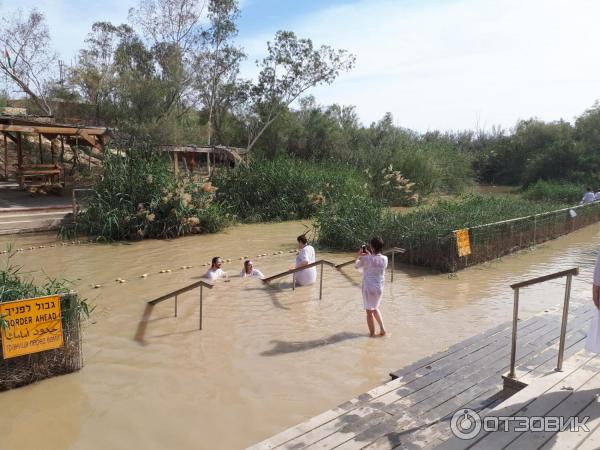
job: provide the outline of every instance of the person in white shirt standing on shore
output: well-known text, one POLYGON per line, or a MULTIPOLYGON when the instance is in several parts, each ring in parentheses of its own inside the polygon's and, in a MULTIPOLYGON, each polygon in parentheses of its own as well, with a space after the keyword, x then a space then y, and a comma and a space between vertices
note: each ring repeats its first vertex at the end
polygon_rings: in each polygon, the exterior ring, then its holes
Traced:
POLYGON ((379 307, 382 299, 385 276, 385 271, 388 264, 388 260, 387 256, 381 254, 384 244, 382 239, 378 237, 374 237, 370 243, 370 251, 364 246, 359 250, 355 264, 356 268, 363 273, 362 293, 363 299, 363 305, 366 312, 366 316, 369 332, 371 337, 375 337, 375 325, 374 321, 376 320, 380 328, 379 336, 385 336, 386 332, 379 307))
MULTIPOLYGON (((316 256, 314 248, 309 244, 305 235, 301 235, 297 237, 297 239, 299 252, 296 258, 295 264, 295 268, 306 266, 316 261, 316 256)), ((315 283, 317 276, 317 270, 315 266, 304 270, 294 273, 294 280, 297 285, 309 285, 315 283)))
POLYGON ((591 188, 589 187, 588 187, 580 203, 581 204, 586 204, 594 202, 596 200, 595 195, 591 188))

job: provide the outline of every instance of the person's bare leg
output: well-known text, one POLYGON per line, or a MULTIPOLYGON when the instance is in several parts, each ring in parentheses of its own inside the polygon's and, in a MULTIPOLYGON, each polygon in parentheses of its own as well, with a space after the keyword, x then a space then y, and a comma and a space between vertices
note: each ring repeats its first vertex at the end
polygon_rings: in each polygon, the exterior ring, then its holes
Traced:
POLYGON ((367 323, 370 335, 370 337, 374 337, 375 335, 375 327, 373 317, 373 311, 371 310, 366 310, 367 318, 367 323))
POLYGON ((379 335, 381 336, 385 336, 386 335, 386 331, 383 322, 382 316, 379 310, 377 309, 373 311, 373 315, 375 318, 380 327, 380 331, 379 335))

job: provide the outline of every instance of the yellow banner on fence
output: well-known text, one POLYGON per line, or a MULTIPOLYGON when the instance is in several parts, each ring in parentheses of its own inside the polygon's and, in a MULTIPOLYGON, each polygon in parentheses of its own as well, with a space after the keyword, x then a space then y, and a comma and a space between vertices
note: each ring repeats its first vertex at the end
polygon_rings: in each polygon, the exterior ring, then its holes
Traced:
POLYGON ((462 229, 455 231, 457 246, 458 256, 461 257, 467 256, 471 254, 471 250, 469 236, 469 229, 462 229))
POLYGON ((64 346, 61 316, 61 296, 49 296, 44 297, 0 303, 0 316, 9 327, 0 327, 2 342, 3 359, 6 359, 58 348, 64 346))

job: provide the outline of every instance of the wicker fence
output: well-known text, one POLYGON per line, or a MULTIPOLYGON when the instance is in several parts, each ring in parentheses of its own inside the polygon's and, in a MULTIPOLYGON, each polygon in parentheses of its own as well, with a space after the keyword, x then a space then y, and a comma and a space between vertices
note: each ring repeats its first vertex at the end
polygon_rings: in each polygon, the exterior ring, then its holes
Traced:
POLYGON ((56 349, 3 360, 2 349, 0 345, 0 391, 6 390, 29 384, 42 379, 72 372, 79 370, 82 365, 81 334, 79 304, 77 295, 66 295, 61 297, 61 311, 64 343, 63 347, 56 349))
POLYGON ((469 228, 469 233, 471 252, 470 256, 458 257, 456 238, 454 233, 437 239, 427 240, 415 245, 409 246, 406 253, 402 257, 402 261, 411 264, 435 268, 443 272, 454 272, 461 269, 495 259, 572 232, 600 220, 600 202, 595 202, 591 204, 562 209, 548 212, 469 228), (576 216, 571 216, 574 211, 576 216))

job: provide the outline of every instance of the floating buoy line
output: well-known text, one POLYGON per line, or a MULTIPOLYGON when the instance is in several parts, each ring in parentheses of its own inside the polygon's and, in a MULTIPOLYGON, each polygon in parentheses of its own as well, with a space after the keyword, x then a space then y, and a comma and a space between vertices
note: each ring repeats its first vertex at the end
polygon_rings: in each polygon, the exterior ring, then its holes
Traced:
MULTIPOLYGON (((57 243, 56 242, 36 245, 29 245, 12 250, 13 252, 20 253, 32 252, 41 249, 56 248, 77 245, 101 244, 94 240, 75 240, 57 243)), ((183 265, 176 269, 172 269, 168 268, 159 270, 156 274, 168 274, 178 270, 178 271, 187 270, 195 267, 191 265, 183 265)), ((275 251, 269 256, 277 256, 285 254, 294 254, 299 252, 295 249, 291 249, 286 251, 275 251)), ((262 253, 252 257, 256 259, 263 259, 270 255, 266 253, 262 253)), ((123 284, 127 283, 127 280, 122 278, 116 278, 113 283, 123 284)), ((91 284, 89 285, 95 289, 98 289, 109 283, 91 284)), ((146 279, 150 277, 150 273, 143 273, 136 278, 141 279, 146 279)), ((238 258, 235 260, 242 261, 252 258, 250 256, 246 255, 238 258)), ((233 262, 233 258, 222 259, 224 264, 231 263, 233 262)), ((207 262, 199 265, 202 267, 210 267, 211 262, 207 262)), ((7 254, 9 250, 1 250, 0 254, 7 254)))

